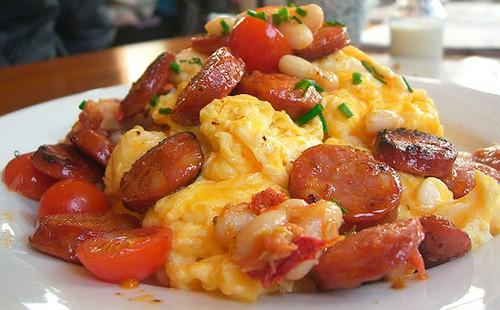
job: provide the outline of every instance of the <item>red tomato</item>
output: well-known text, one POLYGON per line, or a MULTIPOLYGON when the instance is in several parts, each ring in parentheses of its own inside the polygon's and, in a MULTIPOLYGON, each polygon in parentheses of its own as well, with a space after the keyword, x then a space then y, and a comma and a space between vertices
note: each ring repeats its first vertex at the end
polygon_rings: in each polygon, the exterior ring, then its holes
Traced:
POLYGON ((130 279, 134 280, 141 281, 153 274, 165 263, 171 247, 172 237, 172 233, 170 229, 166 228, 155 228, 151 227, 122 231, 117 231, 104 234, 84 241, 77 247, 76 252, 79 259, 86 269, 99 278, 109 282, 119 282, 130 279))
POLYGON ((7 165, 3 173, 3 180, 9 190, 15 191, 29 198, 39 200, 48 188, 59 180, 57 180, 38 171, 31 162, 32 153, 28 153, 19 156, 11 160, 7 165))
POLYGON ((76 213, 98 213, 108 211, 111 207, 104 193, 95 185, 81 179, 66 179, 58 182, 49 188, 40 200, 40 207, 38 213, 39 218, 53 214, 76 213))
POLYGON ((243 59, 246 65, 247 71, 259 70, 263 72, 274 72, 278 71, 278 63, 282 56, 292 53, 291 47, 285 37, 273 25, 255 17, 244 17, 234 28, 230 37, 229 47, 235 55, 243 59))

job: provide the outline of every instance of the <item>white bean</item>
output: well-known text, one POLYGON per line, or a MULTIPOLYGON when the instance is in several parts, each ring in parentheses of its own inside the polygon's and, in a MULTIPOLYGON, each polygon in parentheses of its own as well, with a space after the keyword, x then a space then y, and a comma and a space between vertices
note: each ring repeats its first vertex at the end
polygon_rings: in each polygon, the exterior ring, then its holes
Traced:
POLYGON ((217 239, 221 244, 228 245, 233 241, 240 232, 242 230, 256 217, 255 214, 250 211, 247 204, 241 204, 239 205, 230 205, 226 206, 222 213, 217 217, 215 224, 215 235, 217 239))
POLYGON ((297 77, 303 79, 305 78, 314 80, 322 87, 327 91, 332 91, 338 88, 338 78, 335 73, 323 71, 318 68, 310 62, 300 57, 292 55, 285 55, 280 59, 279 64, 279 68, 280 72, 288 75, 297 77))
POLYGON ((303 49, 309 46, 313 41, 313 35, 310 29, 304 24, 297 24, 294 20, 280 24, 278 27, 279 31, 282 33, 289 43, 292 49, 303 49))
POLYGON ((308 4, 300 7, 300 8, 304 9, 307 13, 305 17, 297 16, 297 17, 301 19, 304 24, 310 29, 312 33, 316 33, 322 26, 324 22, 324 14, 322 8, 316 4, 308 4))
POLYGON ((302 262, 297 265, 291 270, 289 271, 285 277, 286 280, 294 281, 302 279, 318 262, 316 259, 310 259, 312 260, 307 260, 302 262))
POLYGON ((228 27, 228 31, 231 32, 233 27, 235 23, 235 19, 231 17, 217 17, 207 22, 204 27, 208 34, 214 36, 220 36, 224 35, 223 30, 224 30, 222 26, 222 20, 224 20, 228 27))
POLYGON ((399 115, 392 111, 388 110, 374 110, 376 111, 369 112, 366 117, 366 127, 367 131, 372 133, 376 133, 384 129, 393 129, 401 127, 405 121, 399 115))

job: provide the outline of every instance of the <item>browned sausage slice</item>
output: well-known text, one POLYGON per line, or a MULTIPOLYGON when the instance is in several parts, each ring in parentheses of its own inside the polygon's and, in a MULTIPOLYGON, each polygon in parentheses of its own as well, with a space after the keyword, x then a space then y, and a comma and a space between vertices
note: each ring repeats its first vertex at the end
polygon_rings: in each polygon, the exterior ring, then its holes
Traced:
POLYGON ((423 229, 418 219, 408 219, 406 220, 389 223, 369 228, 355 234, 348 235, 345 239, 335 244, 322 255, 318 264, 311 271, 312 278, 316 281, 320 288, 325 290, 357 287, 363 283, 380 279, 395 267, 408 261, 411 255, 418 251, 418 247, 424 237, 423 229))
POLYGON ((316 105, 322 101, 322 96, 318 93, 314 87, 309 87, 305 92, 301 89, 295 89, 295 85, 301 80, 295 77, 275 73, 271 74, 255 71, 244 77, 241 81, 237 88, 235 89, 236 93, 244 94, 248 94, 271 103, 275 110, 280 111, 285 111, 291 118, 295 120, 306 113, 316 105))
POLYGON ((85 129, 81 129, 72 131, 68 136, 69 140, 79 149, 83 152, 90 156, 102 165, 106 166, 110 157, 114 147, 110 140, 105 136, 94 131, 90 129, 85 129))
POLYGON ((124 205, 129 209, 143 213, 159 199, 188 185, 194 181, 199 174, 204 161, 204 156, 199 143, 195 135, 189 132, 182 132, 169 137, 150 150, 134 163, 131 169, 122 178, 120 188, 124 205))
POLYGON ((159 55, 149 66, 139 79, 132 86, 128 94, 121 103, 122 109, 126 118, 130 117, 143 111, 146 106, 157 93, 161 91, 164 86, 168 81, 172 73, 170 67, 171 63, 175 60, 175 56, 170 53, 166 52, 159 55))
POLYGON ((120 215, 112 212, 102 215, 80 213, 78 214, 59 214, 46 216, 39 221, 35 232, 29 239, 31 246, 36 249, 47 254, 72 262, 78 262, 75 251, 78 244, 87 238, 92 237, 101 233, 117 230, 123 230, 136 228, 140 226, 137 219, 128 215, 120 215))
POLYGON ((199 111, 213 100, 222 98, 228 95, 236 86, 242 78, 245 72, 245 64, 240 58, 236 58, 226 46, 219 49, 208 58, 200 72, 193 77, 177 99, 176 106, 171 114, 172 120, 181 125, 190 126, 199 124, 199 111))
POLYGON ((377 139, 375 145, 375 157, 380 160, 385 162, 395 169, 417 175, 423 176, 444 177, 450 174, 455 160, 458 154, 453 144, 442 138, 415 130, 409 130, 402 128, 391 130, 384 130, 378 133, 377 139))
POLYGON ((438 216, 432 215, 419 218, 426 236, 420 245, 419 250, 424 260, 425 266, 427 269, 447 262, 451 260, 465 255, 471 248, 471 240, 467 234, 453 225, 448 219, 438 216))
POLYGON ((192 47, 196 50, 206 54, 211 54, 221 47, 229 45, 229 36, 219 36, 205 35, 196 36, 191 38, 192 47))
POLYGON ((310 203, 320 199, 329 200, 334 199, 340 203, 347 212, 344 217, 343 231, 349 230, 354 227, 358 230, 395 219, 401 194, 401 186, 399 177, 394 170, 384 163, 377 161, 368 153, 346 146, 321 144, 310 148, 303 152, 293 165, 290 175, 289 190, 292 197, 303 199, 310 203))
POLYGON ((344 47, 350 43, 350 40, 345 27, 322 27, 314 36, 313 42, 307 48, 300 50, 294 50, 294 54, 298 56, 311 61, 325 56, 330 54, 344 47))
POLYGON ((41 172, 57 179, 80 178, 87 180, 91 182, 96 182, 100 180, 103 174, 103 169, 93 160, 77 150, 74 146, 67 144, 59 144, 55 145, 41 145, 32 157, 32 162, 35 168, 41 172))
POLYGON ((500 171, 500 145, 495 145, 490 147, 477 150, 473 155, 473 160, 479 163, 481 163, 489 166, 497 170, 498 171, 500 171))

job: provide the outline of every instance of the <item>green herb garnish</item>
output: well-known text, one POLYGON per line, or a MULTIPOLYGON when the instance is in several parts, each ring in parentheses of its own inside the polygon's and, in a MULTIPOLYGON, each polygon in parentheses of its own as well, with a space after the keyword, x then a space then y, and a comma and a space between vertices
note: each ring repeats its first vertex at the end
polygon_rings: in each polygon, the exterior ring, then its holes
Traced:
POLYGON ((304 125, 310 121, 315 117, 321 114, 323 110, 323 106, 320 104, 316 104, 313 108, 303 115, 299 117, 296 121, 297 124, 301 126, 304 125))
POLYGON ((285 7, 280 8, 277 13, 272 14, 272 19, 274 24, 276 25, 280 25, 280 24, 289 20, 288 9, 285 7))
POLYGON ((324 26, 333 27, 346 27, 346 25, 341 22, 336 20, 331 20, 333 21, 326 21, 324 22, 324 26))
POLYGON ((320 120, 322 125, 323 132, 326 134, 328 133, 328 129, 327 125, 326 120, 323 113, 321 112, 319 115, 320 120))
POLYGON ((362 83, 362 74, 358 72, 353 72, 352 75, 352 82, 354 85, 358 85, 362 83))
POLYGON ((387 85, 386 84, 388 83, 384 80, 384 76, 377 72, 374 66, 369 65, 366 61, 362 60, 361 63, 366 70, 376 79, 383 84, 387 85))
POLYGON ((172 109, 170 108, 160 108, 158 111, 159 114, 163 115, 167 115, 171 113, 172 111, 172 109))
POLYGON ((304 90, 304 95, 305 93, 309 87, 313 86, 318 92, 322 92, 324 89, 320 86, 313 80, 307 79, 303 79, 301 80, 295 84, 294 89, 300 89, 304 90))
POLYGON ((180 72, 180 68, 179 64, 175 61, 173 61, 170 65, 170 69, 176 73, 177 74, 181 73, 180 72))
POLYGON ((196 57, 194 57, 192 58, 179 60, 180 63, 197 64, 201 66, 203 65, 203 64, 200 58, 196 57))
POLYGON ((223 36, 228 35, 230 34, 230 30, 229 26, 225 20, 223 19, 221 19, 220 22, 220 24, 222 28, 222 34, 223 36))
POLYGON ((307 11, 300 7, 296 7, 295 11, 296 11, 297 14, 303 17, 305 17, 307 15, 307 11))
POLYGON ((354 115, 352 111, 349 108, 346 103, 342 103, 337 107, 340 111, 346 118, 350 118, 354 115))
POLYGON ((156 107, 158 102, 159 97, 158 95, 154 95, 150 101, 149 104, 152 107, 156 107))
POLYGON ((410 93, 413 93, 413 89, 408 82, 404 76, 402 76, 402 78, 404 82, 405 83, 407 88, 410 93))
POLYGON ((344 215, 348 214, 348 211, 343 207, 341 203, 334 198, 332 198, 331 201, 337 205, 341 210, 342 214, 344 215))
POLYGON ((266 21, 266 16, 264 12, 257 12, 253 10, 247 10, 247 15, 260 19, 264 21, 266 21))
POLYGON ((15 150, 14 152, 14 156, 17 157, 21 156, 20 155, 20 151, 19 150, 15 150))
POLYGON ((87 102, 88 101, 84 100, 79 104, 79 109, 82 110, 83 110, 87 102))
POLYGON ((290 17, 298 23, 298 24, 302 24, 303 22, 296 16, 294 16, 290 17))

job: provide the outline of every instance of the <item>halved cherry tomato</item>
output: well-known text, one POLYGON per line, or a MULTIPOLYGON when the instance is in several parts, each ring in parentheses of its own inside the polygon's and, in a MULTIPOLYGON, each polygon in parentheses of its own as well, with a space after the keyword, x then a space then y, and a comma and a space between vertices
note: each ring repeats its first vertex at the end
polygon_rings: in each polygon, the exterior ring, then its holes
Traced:
POLYGON ((170 229, 166 228, 155 228, 151 227, 122 231, 117 231, 108 233, 83 241, 77 248, 76 252, 81 263, 93 274, 99 278, 109 282, 119 282, 130 279, 134 280, 141 281, 148 277, 158 270, 165 262, 170 251, 172 239, 172 233, 170 229))
POLYGON ((39 218, 53 214, 76 213, 98 213, 108 211, 111 207, 104 193, 95 185, 86 181, 79 179, 66 179, 58 182, 49 188, 42 197, 40 201, 40 207, 38 213, 39 218))
POLYGON ((39 200, 49 187, 58 181, 58 180, 42 173, 34 167, 31 161, 32 153, 28 153, 16 157, 7 164, 3 173, 3 180, 9 190, 15 191, 29 198, 39 200))
POLYGON ((291 47, 285 37, 272 24, 257 18, 251 17, 245 17, 235 25, 230 37, 229 46, 232 52, 238 57, 242 58, 246 65, 247 71, 259 70, 263 72, 274 72, 278 71, 278 63, 282 56, 292 53, 291 47))

